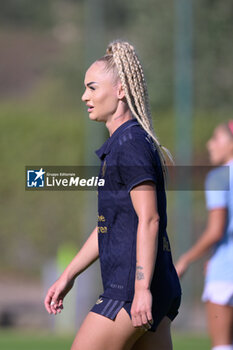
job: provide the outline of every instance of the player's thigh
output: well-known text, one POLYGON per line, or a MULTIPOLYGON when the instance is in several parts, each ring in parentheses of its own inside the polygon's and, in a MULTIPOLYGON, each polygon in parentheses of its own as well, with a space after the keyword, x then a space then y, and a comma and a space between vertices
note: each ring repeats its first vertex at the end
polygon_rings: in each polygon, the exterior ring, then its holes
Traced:
POLYGON ((213 347, 214 346, 225 344, 232 344, 233 340, 233 306, 215 304, 210 302, 206 302, 206 307, 208 327, 213 347))
POLYGON ((131 321, 129 316, 126 311, 122 308, 119 312, 114 321, 93 312, 89 312, 78 332, 76 336, 72 345, 71 350, 130 350, 132 346, 139 337, 143 335, 145 331, 141 329, 134 328, 131 321))
POLYGON ((151 332, 149 331, 145 333, 140 339, 138 339, 132 348, 132 350, 172 350, 172 346, 171 333, 170 329, 171 321, 168 317, 164 317, 158 326, 156 330, 156 332, 151 332))

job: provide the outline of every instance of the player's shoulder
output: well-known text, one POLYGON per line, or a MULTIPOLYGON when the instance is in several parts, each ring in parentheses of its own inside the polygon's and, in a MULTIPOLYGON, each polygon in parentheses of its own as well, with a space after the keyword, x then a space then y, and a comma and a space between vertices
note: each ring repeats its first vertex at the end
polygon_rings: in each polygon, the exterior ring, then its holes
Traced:
POLYGON ((143 128, 139 125, 135 125, 129 128, 128 128, 119 136, 118 140, 118 144, 120 152, 121 152, 127 149, 132 149, 136 151, 141 151, 145 150, 150 151, 153 147, 153 143, 151 138, 143 128))
POLYGON ((226 186, 230 185, 229 184, 229 167, 225 166, 218 166, 220 167, 216 167, 210 170, 207 175, 205 181, 205 186, 206 190, 215 190, 220 189, 224 190, 226 186), (218 187, 221 185, 221 188, 218 187))

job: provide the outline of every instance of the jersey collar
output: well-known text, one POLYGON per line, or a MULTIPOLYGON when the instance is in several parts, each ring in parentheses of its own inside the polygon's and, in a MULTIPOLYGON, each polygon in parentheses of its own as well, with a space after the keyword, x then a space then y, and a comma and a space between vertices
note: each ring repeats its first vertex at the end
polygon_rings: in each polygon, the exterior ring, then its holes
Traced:
POLYGON ((104 143, 99 149, 94 152, 98 155, 97 156, 102 160, 103 159, 105 155, 109 153, 111 149, 111 146, 116 138, 117 138, 127 129, 135 125, 139 125, 139 124, 136 118, 133 118, 120 125, 114 132, 104 143))

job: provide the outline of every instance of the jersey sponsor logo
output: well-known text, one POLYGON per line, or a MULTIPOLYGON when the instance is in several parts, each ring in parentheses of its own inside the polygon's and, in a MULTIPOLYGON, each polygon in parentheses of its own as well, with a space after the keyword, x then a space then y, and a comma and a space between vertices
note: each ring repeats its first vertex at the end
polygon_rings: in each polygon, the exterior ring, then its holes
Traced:
POLYGON ((98 215, 98 222, 105 222, 106 220, 104 216, 102 215, 98 215))
MULTIPOLYGON (((108 229, 107 230, 107 226, 98 226, 98 233, 107 233, 108 229)), ((102 215, 98 215, 98 223, 101 222, 105 222, 106 220, 104 216, 102 215)))
POLYGON ((98 233, 104 233, 102 234, 107 233, 107 227, 105 226, 99 226, 98 229, 98 233))

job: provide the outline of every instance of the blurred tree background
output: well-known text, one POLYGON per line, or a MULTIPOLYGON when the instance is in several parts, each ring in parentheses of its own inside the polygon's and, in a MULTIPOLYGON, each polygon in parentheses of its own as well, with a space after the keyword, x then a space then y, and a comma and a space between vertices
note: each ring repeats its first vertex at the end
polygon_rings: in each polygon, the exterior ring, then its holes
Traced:
MULTIPOLYGON (((86 30, 94 30, 95 18, 86 18, 86 0, 43 0, 39 1, 27 0, 0 0, 0 128, 1 165, 0 204, 1 219, 0 242, 0 271, 39 275, 43 261, 56 254, 57 248, 65 242, 72 242, 79 246, 85 238, 82 205, 84 196, 83 192, 34 192, 25 191, 25 165, 85 165, 83 149, 84 145, 85 129, 84 121, 88 116, 81 100, 84 87, 83 83, 85 71, 87 67, 86 50, 93 51, 86 39, 86 30)), ((100 45, 104 49, 111 40, 118 38, 129 40, 134 44, 142 60, 148 85, 154 120, 154 126, 162 143, 173 152, 175 146, 174 129, 174 0, 137 0, 131 1, 117 0, 113 2, 102 0, 104 36, 100 45)), ((205 144, 217 122, 232 118, 233 60, 232 36, 233 30, 233 1, 195 0, 193 4, 193 70, 194 108, 191 138, 193 143, 193 164, 208 164, 208 158, 205 149, 205 144)), ((205 219, 204 193, 195 193, 198 203, 194 219, 194 237, 201 233, 205 219)), ((170 222, 170 234, 174 241, 176 233, 173 228, 173 222, 170 222)), ((172 197, 168 210, 172 219, 172 197)), ((91 218, 94 227, 96 218, 91 218)))

